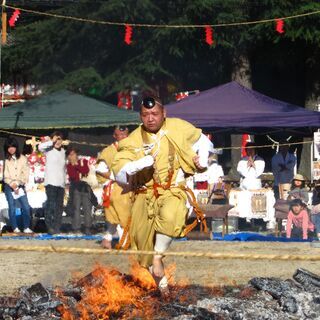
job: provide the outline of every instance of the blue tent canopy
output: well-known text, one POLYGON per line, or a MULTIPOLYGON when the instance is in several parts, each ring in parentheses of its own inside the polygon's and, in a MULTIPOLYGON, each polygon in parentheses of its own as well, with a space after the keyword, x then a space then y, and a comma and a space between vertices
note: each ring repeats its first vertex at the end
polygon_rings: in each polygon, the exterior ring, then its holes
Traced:
POLYGON ((198 127, 216 129, 226 128, 230 131, 263 132, 270 132, 279 130, 305 132, 309 132, 313 129, 320 127, 320 112, 311 111, 304 108, 271 98, 253 90, 247 88, 234 81, 205 91, 177 102, 166 105, 168 116, 182 118, 192 123, 198 127))

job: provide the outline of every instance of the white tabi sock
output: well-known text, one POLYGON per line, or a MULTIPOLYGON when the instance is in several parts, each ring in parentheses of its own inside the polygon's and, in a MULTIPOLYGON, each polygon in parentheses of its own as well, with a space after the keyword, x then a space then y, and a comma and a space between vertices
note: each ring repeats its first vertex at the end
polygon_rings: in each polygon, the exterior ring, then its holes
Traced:
POLYGON ((166 251, 169 247, 172 241, 172 237, 170 237, 166 235, 160 233, 156 233, 156 239, 155 243, 154 250, 160 253, 162 253, 166 251))
POLYGON ((118 224, 116 228, 118 236, 119 236, 119 239, 121 239, 123 234, 124 229, 118 224))

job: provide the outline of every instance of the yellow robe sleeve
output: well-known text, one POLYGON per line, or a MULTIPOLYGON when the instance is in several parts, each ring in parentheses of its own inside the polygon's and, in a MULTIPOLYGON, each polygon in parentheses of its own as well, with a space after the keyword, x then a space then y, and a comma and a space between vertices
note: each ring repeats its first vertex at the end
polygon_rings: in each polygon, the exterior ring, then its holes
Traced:
MULTIPOLYGON (((161 129, 165 130, 167 138, 173 144, 178 155, 180 165, 184 172, 188 174, 195 174, 196 168, 192 159, 196 154, 192 149, 192 147, 200 137, 202 131, 188 122, 177 118, 167 118, 162 128, 161 129)), ((119 148, 112 165, 112 169, 115 175, 121 170, 126 163, 137 160, 144 156, 142 147, 143 145, 141 130, 144 129, 140 126, 129 135, 129 137, 119 142, 119 148)))
POLYGON ((188 122, 181 119, 175 118, 166 118, 166 123, 167 137, 174 145, 179 157, 179 163, 184 172, 191 175, 195 173, 196 169, 195 164, 194 166, 193 158, 196 154, 192 147, 199 139, 201 135, 201 129, 198 129, 188 122))
POLYGON ((120 141, 119 144, 118 151, 114 158, 111 168, 113 172, 116 176, 120 170, 124 167, 124 165, 131 161, 135 161, 144 156, 142 150, 142 146, 141 127, 139 127, 131 133, 128 137, 120 141))
MULTIPOLYGON (((104 161, 107 165, 109 169, 110 170, 111 170, 111 166, 117 151, 114 145, 113 144, 103 149, 98 159, 97 158, 97 162, 102 161, 104 161)), ((107 179, 98 174, 96 174, 97 179, 100 184, 103 184, 107 179)))

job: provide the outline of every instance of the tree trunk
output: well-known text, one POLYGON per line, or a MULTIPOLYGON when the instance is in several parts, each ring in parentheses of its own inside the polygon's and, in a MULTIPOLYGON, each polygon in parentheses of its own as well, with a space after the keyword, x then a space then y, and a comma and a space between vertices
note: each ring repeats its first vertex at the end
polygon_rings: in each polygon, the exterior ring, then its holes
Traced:
MULTIPOLYGON (((305 107, 310 110, 317 111, 317 105, 319 104, 320 94, 320 81, 314 77, 319 74, 314 69, 306 71, 306 92, 305 107)), ((303 175, 308 179, 312 179, 311 168, 311 143, 307 143, 302 145, 301 159, 298 168, 298 172, 303 175)), ((313 140, 313 136, 309 137, 303 139, 304 142, 313 140)))
MULTIPOLYGON (((252 88, 251 75, 251 69, 249 59, 247 53, 243 53, 235 56, 233 61, 233 65, 232 80, 237 82, 242 85, 248 88, 252 88)), ((237 165, 241 158, 241 149, 231 149, 231 168, 228 174, 231 178, 238 178, 239 176, 237 172, 237 165)), ((231 147, 237 147, 241 146, 242 134, 231 134, 231 147)))

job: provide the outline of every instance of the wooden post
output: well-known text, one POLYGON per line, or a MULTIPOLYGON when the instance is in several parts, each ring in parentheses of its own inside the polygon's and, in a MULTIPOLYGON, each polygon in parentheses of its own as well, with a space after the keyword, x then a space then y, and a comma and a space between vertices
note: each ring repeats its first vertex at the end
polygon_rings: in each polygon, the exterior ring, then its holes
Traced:
POLYGON ((35 139, 37 138, 34 136, 31 137, 33 138, 26 140, 26 144, 31 145, 34 153, 35 151, 36 153, 37 147, 37 145, 41 143, 35 139))
POLYGON ((2 24, 1 41, 2 45, 5 44, 6 44, 7 40, 7 13, 3 11, 2 12, 2 24))

